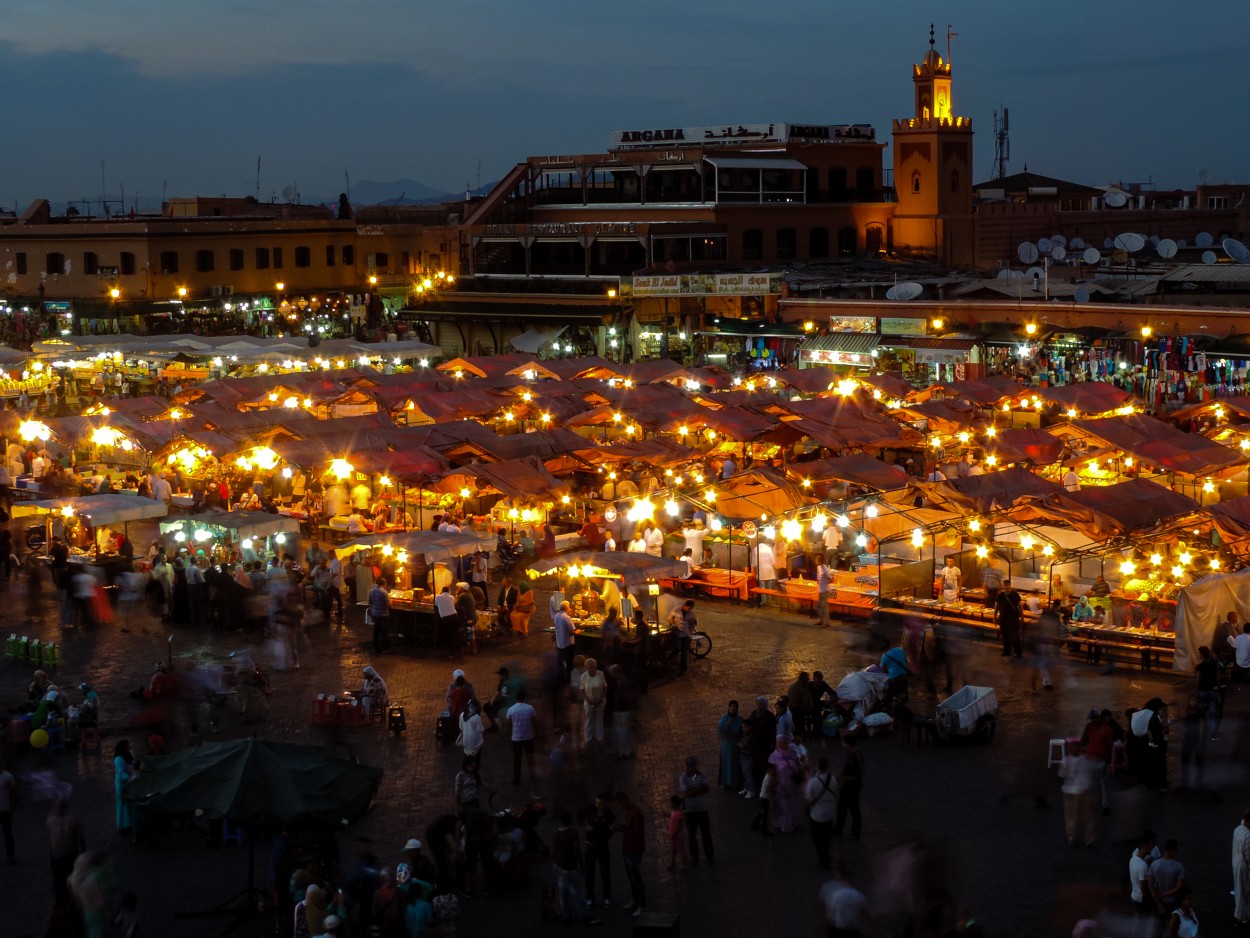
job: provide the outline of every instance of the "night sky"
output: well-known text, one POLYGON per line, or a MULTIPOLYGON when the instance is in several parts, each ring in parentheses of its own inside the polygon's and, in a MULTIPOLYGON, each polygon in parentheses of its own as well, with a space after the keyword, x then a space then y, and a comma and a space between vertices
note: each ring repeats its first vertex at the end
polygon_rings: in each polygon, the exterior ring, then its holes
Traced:
POLYGON ((952 24, 956 113, 972 118, 977 131, 976 180, 989 178, 992 160, 992 111, 1005 104, 1011 113, 1011 172, 1024 168, 1093 185, 1153 181, 1159 188, 1194 187, 1204 173, 1213 182, 1250 180, 1250 123, 1244 120, 1244 46, 1250 11, 1244 0, 1176 3, 964 0, 938 5, 903 0, 888 4, 831 0, 590 3, 561 0, 456 0, 438 5, 407 0, 61 0, 0 2, 0 83, 4 104, 0 205, 23 208, 32 198, 99 199, 103 159, 108 197, 152 206, 167 196, 254 194, 259 155, 263 201, 297 185, 305 201, 333 197, 351 181, 412 179, 449 192, 497 179, 526 155, 601 152, 612 129, 757 122, 872 123, 888 141, 890 119, 912 113, 911 67, 926 51, 930 19, 937 21, 937 47, 945 55, 947 23, 952 24))

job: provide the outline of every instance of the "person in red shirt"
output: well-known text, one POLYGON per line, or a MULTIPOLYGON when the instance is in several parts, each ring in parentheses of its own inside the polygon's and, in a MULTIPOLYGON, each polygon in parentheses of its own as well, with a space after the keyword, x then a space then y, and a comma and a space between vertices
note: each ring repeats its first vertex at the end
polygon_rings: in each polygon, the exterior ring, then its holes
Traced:
POLYGON ((1111 726, 1104 720, 1100 711, 1095 708, 1089 711, 1089 720, 1080 740, 1085 756, 1096 764, 1097 769, 1096 774, 1101 790, 1101 803, 1103 814, 1107 816, 1110 812, 1110 790, 1109 767, 1113 743, 1113 732, 1111 726))
POLYGON ((585 540, 587 548, 593 550, 600 550, 606 541, 603 533, 597 524, 587 515, 582 526, 579 530, 579 535, 585 540))

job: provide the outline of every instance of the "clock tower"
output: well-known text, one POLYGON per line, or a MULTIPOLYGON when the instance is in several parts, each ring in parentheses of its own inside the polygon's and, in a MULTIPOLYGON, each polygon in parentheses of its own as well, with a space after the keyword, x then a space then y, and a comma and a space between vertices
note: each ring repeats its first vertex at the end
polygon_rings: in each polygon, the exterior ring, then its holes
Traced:
POLYGON ((920 64, 913 67, 914 117, 893 121, 894 154, 893 159, 897 206, 892 226, 892 245, 895 252, 931 257, 953 266, 972 265, 972 125, 970 119, 954 115, 951 65, 935 50, 933 27, 931 23, 929 48, 920 64))

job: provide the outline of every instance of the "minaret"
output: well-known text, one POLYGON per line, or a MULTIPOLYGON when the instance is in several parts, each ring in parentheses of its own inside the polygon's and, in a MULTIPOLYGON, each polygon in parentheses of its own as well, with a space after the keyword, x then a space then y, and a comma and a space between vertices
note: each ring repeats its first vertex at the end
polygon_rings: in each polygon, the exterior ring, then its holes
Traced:
POLYGON ((930 256, 953 266, 973 264, 972 237, 972 125, 970 119, 954 116, 951 67, 935 49, 934 29, 931 23, 928 49, 921 63, 913 67, 914 117, 893 121, 894 155, 894 180, 898 205, 892 225, 892 246, 897 253, 930 256))

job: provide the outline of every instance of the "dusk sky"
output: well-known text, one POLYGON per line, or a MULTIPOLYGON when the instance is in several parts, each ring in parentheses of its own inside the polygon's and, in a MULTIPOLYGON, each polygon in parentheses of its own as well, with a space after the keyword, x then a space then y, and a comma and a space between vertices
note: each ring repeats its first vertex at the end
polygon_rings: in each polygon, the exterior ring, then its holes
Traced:
POLYGON ((1250 181, 1250 125, 1245 119, 1245 47, 1250 11, 1245 0, 1209 0, 1203 3, 957 0, 943 4, 837 0, 572 2, 568 0, 453 0, 440 4, 397 0, 0 0, 0 83, 4 104, 0 204, 23 209, 33 198, 99 199, 103 159, 109 196, 154 206, 162 195, 252 195, 260 156, 263 200, 294 184, 306 199, 332 197, 351 181, 413 179, 450 192, 480 180, 494 181, 527 155, 601 152, 612 129, 757 122, 872 123, 887 141, 891 119, 912 111, 911 68, 927 49, 929 21, 937 21, 938 48, 944 55, 946 25, 953 24, 954 110, 975 122, 977 181, 989 178, 993 156, 992 111, 1005 104, 1011 114, 1011 172, 1024 168, 1093 185, 1153 181, 1159 188, 1194 187, 1204 170, 1211 182, 1250 181))

